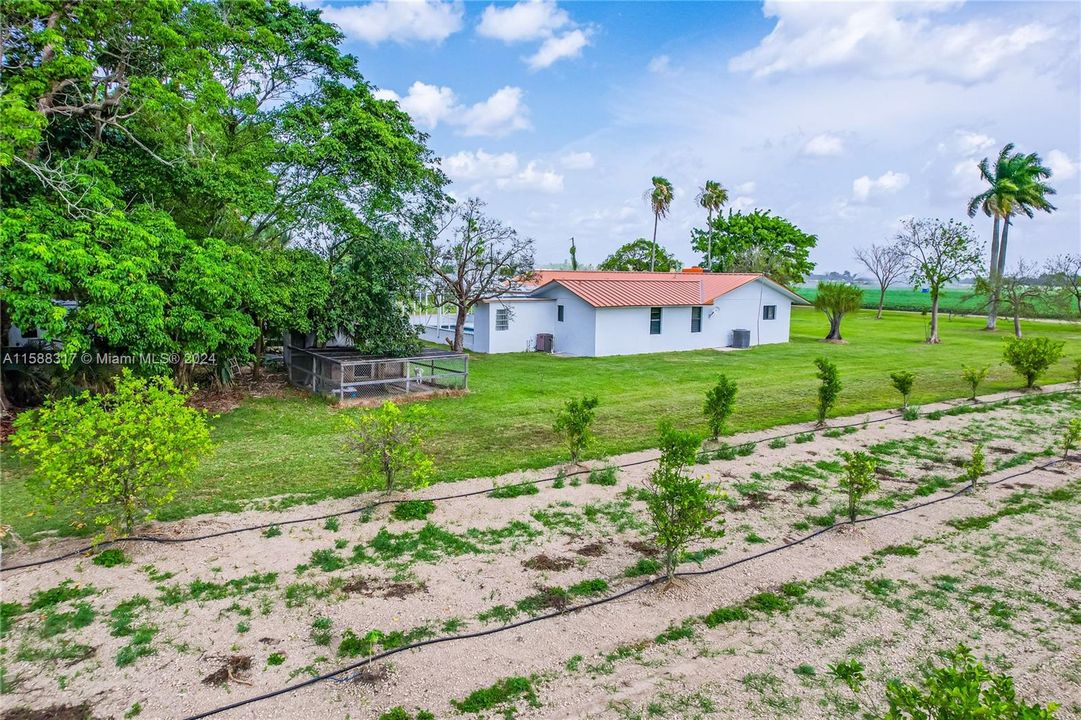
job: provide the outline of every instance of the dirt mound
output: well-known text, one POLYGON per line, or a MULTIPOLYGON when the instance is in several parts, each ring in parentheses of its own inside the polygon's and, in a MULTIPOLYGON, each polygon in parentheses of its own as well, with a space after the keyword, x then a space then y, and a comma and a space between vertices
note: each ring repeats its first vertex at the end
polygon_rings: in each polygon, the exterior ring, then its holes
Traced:
POLYGON ((89 705, 85 703, 77 706, 67 705, 54 705, 44 709, 14 708, 3 713, 2 720, 93 720, 93 716, 89 705))
POLYGON ((815 486, 802 480, 798 480, 788 484, 784 489, 790 492, 807 492, 816 490, 815 486))
POLYGON ((378 595, 384 598, 402 598, 413 594, 427 591, 426 587, 420 584, 403 582, 382 582, 360 577, 355 577, 342 587, 343 592, 371 597, 378 595))
POLYGON ((651 557, 656 557, 660 551, 655 545, 647 541, 636 540, 638 541, 630 541, 625 544, 639 554, 651 557))
POLYGON ((558 557, 552 558, 545 554, 539 554, 522 562, 522 565, 528 569, 543 571, 559 571, 568 569, 574 566, 574 562, 571 558, 558 557))
POLYGON ((202 682, 208 685, 223 685, 230 681, 238 682, 242 684, 251 685, 252 683, 246 676, 252 665, 252 660, 251 656, 233 655, 224 659, 222 666, 205 677, 202 682))
POLYGON ((595 542, 586 545, 574 551, 579 555, 589 557, 598 557, 606 554, 606 548, 601 542, 595 542))

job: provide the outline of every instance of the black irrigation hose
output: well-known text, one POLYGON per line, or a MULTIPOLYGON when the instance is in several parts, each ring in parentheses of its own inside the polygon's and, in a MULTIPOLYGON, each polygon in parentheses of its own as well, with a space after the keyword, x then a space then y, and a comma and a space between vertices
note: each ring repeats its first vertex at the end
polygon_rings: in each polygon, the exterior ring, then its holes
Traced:
MULTIPOLYGON (((276 526, 280 527, 363 513, 385 505, 397 505, 409 500, 379 500, 360 507, 338 512, 229 529, 206 534, 179 538, 166 538, 155 536, 125 536, 94 545, 87 545, 53 557, 14 565, 0 566, 0 573, 43 566, 105 548, 138 542, 145 542, 169 545, 208 540, 231 535, 261 530, 276 526)), ((501 486, 505 488, 535 485, 590 473, 592 469, 587 468, 555 476, 517 482, 501 486)), ((440 502, 491 493, 493 489, 489 488, 423 499, 432 502, 440 502)), ((756 444, 801 435, 816 430, 796 430, 790 432, 764 437, 752 442, 756 444)), ((655 462, 659 458, 649 458, 610 466, 622 469, 655 462)), ((861 426, 870 422, 865 419, 860 421, 830 426, 830 430, 861 426)), ((904 417, 904 413, 894 413, 872 421, 880 423, 904 417)), ((975 404, 980 402, 965 399, 953 407, 958 407, 975 404)), ((711 456, 716 451, 699 451, 696 457, 711 456)), ((1066 394, 1073 394, 1074 390, 1062 390, 1066 394)))
MULTIPOLYGON (((614 594, 570 607, 525 619, 504 625, 468 633, 431 638, 377 653, 355 663, 321 675, 256 696, 241 700, 187 717, 183 720, 200 720, 228 711, 276 697, 328 680, 339 682, 348 682, 356 677, 337 678, 343 674, 403 652, 452 641, 472 639, 493 635, 542 621, 581 611, 621 599, 655 585, 664 580, 665 576, 657 576, 614 594)), ((849 523, 834 523, 783 545, 778 545, 706 570, 675 572, 676 577, 686 577, 710 575, 730 569, 737 566, 799 545, 849 523)), ((856 519, 856 523, 865 523, 917 510, 958 497, 971 491, 973 486, 967 484, 960 489, 950 494, 896 510, 856 519)), ((989 486, 1047 469, 1061 462, 1057 459, 983 484, 989 486)))

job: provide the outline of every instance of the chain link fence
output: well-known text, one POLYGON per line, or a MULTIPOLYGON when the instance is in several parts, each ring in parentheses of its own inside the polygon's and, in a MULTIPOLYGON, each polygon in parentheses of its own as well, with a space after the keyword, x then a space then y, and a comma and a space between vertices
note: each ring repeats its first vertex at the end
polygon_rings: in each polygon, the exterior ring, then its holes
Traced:
POLYGON ((391 398, 395 396, 450 390, 466 390, 468 386, 468 358, 466 354, 434 350, 426 351, 416 356, 401 358, 368 356, 347 348, 302 348, 287 346, 285 360, 290 382, 294 385, 320 395, 334 397, 339 400, 391 398))

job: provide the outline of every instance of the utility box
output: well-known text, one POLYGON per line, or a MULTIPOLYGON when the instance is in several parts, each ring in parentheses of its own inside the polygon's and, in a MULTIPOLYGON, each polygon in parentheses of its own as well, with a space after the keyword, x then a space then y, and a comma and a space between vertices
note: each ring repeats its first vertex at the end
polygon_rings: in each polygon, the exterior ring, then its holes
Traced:
POLYGON ((554 337, 552 333, 540 333, 536 335, 535 350, 539 352, 551 353, 553 351, 554 337))
POLYGON ((731 347, 738 348, 748 348, 750 345, 750 331, 746 329, 735 329, 733 332, 732 342, 731 347))

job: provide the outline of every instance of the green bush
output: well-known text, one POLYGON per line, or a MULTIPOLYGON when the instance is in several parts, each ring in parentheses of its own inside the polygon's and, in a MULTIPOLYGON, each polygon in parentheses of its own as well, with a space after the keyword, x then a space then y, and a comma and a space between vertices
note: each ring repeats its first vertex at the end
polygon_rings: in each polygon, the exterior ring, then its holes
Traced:
POLYGON ((723 374, 719 378, 718 383, 707 391, 704 410, 712 436, 715 440, 723 434, 728 419, 732 412, 738 389, 736 383, 723 374))
POLYGON ((990 370, 989 366, 974 367, 962 366, 962 376, 964 380, 970 387, 970 400, 976 401, 977 397, 977 390, 979 386, 986 378, 990 370))
POLYGON ((379 408, 362 413, 359 417, 343 415, 347 431, 347 444, 358 455, 357 464, 361 486, 368 490, 380 489, 388 493, 398 488, 417 489, 427 486, 433 474, 433 463, 421 449, 421 433, 427 409, 420 405, 410 405, 403 409, 388 400, 379 408))
POLYGON ((34 468, 26 486, 30 495, 50 512, 61 506, 73 509, 79 521, 86 516, 106 534, 120 532, 131 533, 137 521, 154 519, 155 513, 189 485, 199 459, 207 455, 211 447, 205 412, 186 406, 187 396, 175 387, 169 378, 142 379, 125 369, 115 380, 114 392, 95 395, 85 392, 78 396, 49 401, 38 410, 21 414, 15 421, 14 447, 34 468))
POLYGON ((619 470, 614 465, 600 469, 592 469, 588 475, 587 484, 606 486, 613 486, 617 484, 618 480, 617 475, 619 470))
POLYGON ((1068 459, 1070 451, 1077 446, 1078 442, 1081 441, 1081 418, 1071 418, 1067 423, 1064 432, 1062 441, 1063 453, 1063 461, 1068 459))
POLYGON ((970 459, 965 463, 964 470, 964 476, 970 483, 971 487, 975 488, 979 478, 986 473, 986 467, 984 447, 982 443, 976 443, 973 447, 970 459))
POLYGON ((821 382, 817 392, 818 399, 817 406, 818 426, 824 426, 828 414, 835 404, 842 387, 839 377, 839 372, 836 365, 825 357, 821 357, 814 361, 818 371, 816 375, 821 382))
POLYGON ((855 523, 858 503, 864 497, 878 488, 879 484, 876 474, 877 463, 873 456, 861 451, 841 453, 844 459, 843 472, 839 480, 840 487, 847 495, 847 510, 850 523, 855 523))
POLYGON ((600 401, 594 396, 588 396, 578 399, 568 400, 557 414, 553 426, 554 432, 563 437, 570 453, 572 463, 577 463, 583 452, 594 440, 592 426, 595 419, 595 411, 600 401))
POLYGON ((891 385, 902 395, 903 402, 902 409, 907 409, 910 395, 916 378, 915 374, 910 371, 899 371, 890 374, 891 385))
POLYGON ((1032 338, 1012 338, 1007 341, 1003 352, 1004 360, 1020 375, 1025 379, 1027 388, 1033 388, 1037 379, 1049 368, 1063 356, 1064 342, 1060 341, 1055 341, 1045 337, 1034 337, 1032 338))
POLYGON ((396 520, 404 521, 415 520, 423 520, 436 509, 434 502, 425 500, 411 500, 398 503, 391 513, 391 517, 396 520))
POLYGON ((92 562, 96 565, 109 568, 129 562, 123 550, 119 548, 109 548, 95 555, 92 562))

